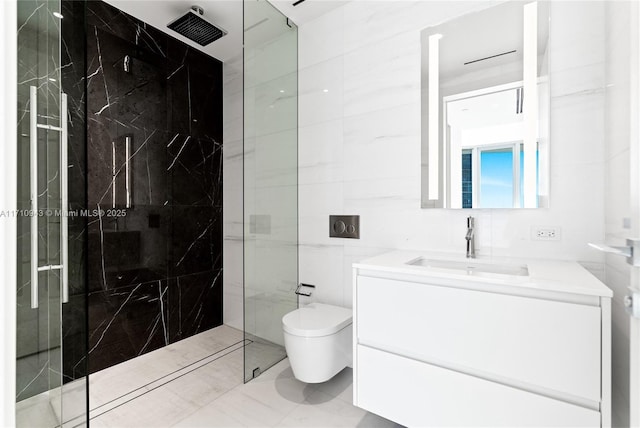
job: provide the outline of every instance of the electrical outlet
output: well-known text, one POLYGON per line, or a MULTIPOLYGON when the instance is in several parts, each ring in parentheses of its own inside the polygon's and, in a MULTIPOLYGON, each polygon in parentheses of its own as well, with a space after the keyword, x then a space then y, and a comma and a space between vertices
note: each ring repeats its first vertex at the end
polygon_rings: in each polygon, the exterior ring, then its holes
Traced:
POLYGON ((561 231, 560 227, 550 226, 537 226, 532 228, 532 240, 549 241, 561 241, 561 231))

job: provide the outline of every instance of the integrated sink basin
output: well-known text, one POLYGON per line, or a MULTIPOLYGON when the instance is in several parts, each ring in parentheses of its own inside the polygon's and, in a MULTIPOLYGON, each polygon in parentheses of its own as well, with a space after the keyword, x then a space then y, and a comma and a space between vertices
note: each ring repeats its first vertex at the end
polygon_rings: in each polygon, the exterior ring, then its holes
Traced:
POLYGON ((499 264, 477 263, 471 260, 466 261, 439 260, 420 257, 405 263, 414 266, 418 266, 431 269, 454 271, 458 273, 464 273, 467 275, 480 275, 487 274, 503 276, 515 276, 524 277, 529 276, 527 265, 507 265, 499 264))

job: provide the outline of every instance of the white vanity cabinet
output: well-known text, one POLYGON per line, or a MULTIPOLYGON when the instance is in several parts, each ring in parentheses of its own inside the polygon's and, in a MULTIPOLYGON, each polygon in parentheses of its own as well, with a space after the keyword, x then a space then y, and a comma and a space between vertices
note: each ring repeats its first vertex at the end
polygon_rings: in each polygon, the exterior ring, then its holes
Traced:
POLYGON ((409 427, 440 426, 610 426, 610 309, 611 291, 577 264, 558 262, 528 262, 529 276, 519 278, 508 275, 472 275, 445 269, 428 269, 407 265, 412 253, 397 252, 354 265, 354 405, 409 427))

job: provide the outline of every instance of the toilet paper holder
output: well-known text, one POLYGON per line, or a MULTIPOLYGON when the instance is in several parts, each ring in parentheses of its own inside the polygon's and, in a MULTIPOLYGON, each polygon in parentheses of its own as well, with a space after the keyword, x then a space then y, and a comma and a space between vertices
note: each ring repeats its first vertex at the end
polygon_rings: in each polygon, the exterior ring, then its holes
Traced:
POLYGON ((306 293, 300 290, 304 287, 313 288, 315 288, 315 285, 300 283, 296 289, 295 292, 295 294, 302 296, 308 297, 311 296, 312 292, 310 291, 307 293, 306 293))

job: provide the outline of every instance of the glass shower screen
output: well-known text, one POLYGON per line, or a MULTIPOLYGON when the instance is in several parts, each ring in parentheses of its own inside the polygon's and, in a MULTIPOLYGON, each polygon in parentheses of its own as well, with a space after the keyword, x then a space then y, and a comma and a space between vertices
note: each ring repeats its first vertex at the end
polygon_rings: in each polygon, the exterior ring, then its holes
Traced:
POLYGON ((298 279, 297 160, 297 129, 298 91, 297 56, 297 27, 266 1, 244 0, 244 257, 244 326, 246 343, 245 352, 245 381, 252 379, 284 358, 285 354, 281 318, 297 306, 295 290, 298 279))
MULTIPOLYGON (((18 165, 17 310, 16 423, 18 427, 88 426, 86 362, 86 282, 81 268, 84 248, 81 244, 85 220, 69 217, 70 193, 69 177, 76 177, 76 170, 81 170, 82 153, 77 150, 70 154, 70 147, 84 147, 84 84, 79 84, 84 76, 84 65, 70 63, 69 51, 84 49, 84 2, 32 1, 18 1, 18 120, 17 127, 18 165)), ((83 190, 84 180, 79 177, 76 181, 83 190)))

